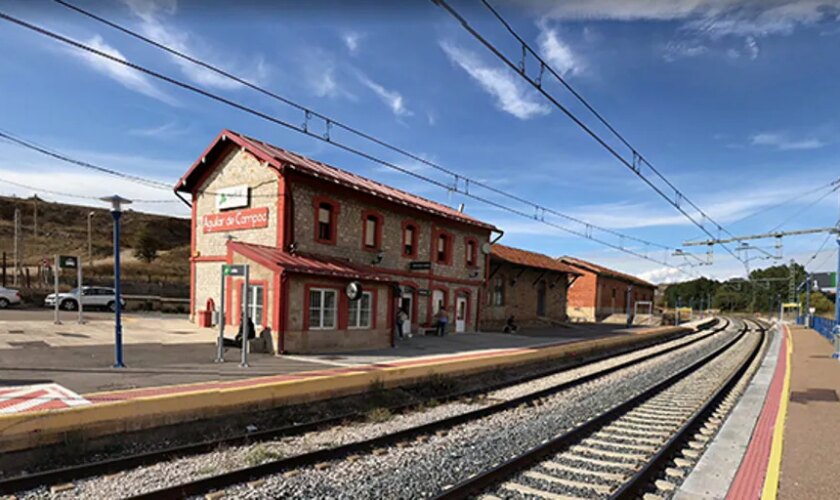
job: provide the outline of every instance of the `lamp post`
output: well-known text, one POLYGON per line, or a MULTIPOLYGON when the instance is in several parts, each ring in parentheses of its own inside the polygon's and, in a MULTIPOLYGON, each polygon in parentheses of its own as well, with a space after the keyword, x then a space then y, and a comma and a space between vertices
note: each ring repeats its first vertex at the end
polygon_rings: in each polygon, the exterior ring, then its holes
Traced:
POLYGON ((132 203, 132 201, 115 195, 114 196, 101 198, 101 200, 112 204, 111 212, 114 222, 113 238, 114 254, 115 314, 115 368, 124 368, 122 342, 121 306, 120 247, 120 222, 122 205, 126 205, 132 203))
POLYGON ((92 226, 91 219, 95 214, 96 212, 90 211, 87 216, 87 225, 88 247, 88 264, 91 268, 93 264, 92 259, 92 226))

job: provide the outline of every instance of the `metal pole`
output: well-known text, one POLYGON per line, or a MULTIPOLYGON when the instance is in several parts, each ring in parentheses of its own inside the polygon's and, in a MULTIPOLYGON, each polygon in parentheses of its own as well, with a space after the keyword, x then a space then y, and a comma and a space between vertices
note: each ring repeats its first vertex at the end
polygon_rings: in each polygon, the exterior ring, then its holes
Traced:
POLYGON ((91 219, 95 212, 90 211, 87 217, 87 225, 88 247, 88 260, 89 266, 93 266, 92 257, 92 226, 91 219))
POLYGON ((805 290, 806 296, 806 306, 805 315, 806 321, 805 326, 810 328, 811 324, 810 302, 811 292, 811 273, 807 273, 806 276, 805 290))
POLYGON ((242 333, 241 360, 240 367, 248 367, 248 355, 249 341, 248 337, 250 332, 249 311, 249 266, 246 264, 244 271, 244 287, 242 293, 242 333))
POLYGON ((121 212, 117 210, 112 210, 111 212, 114 222, 113 242, 114 248, 114 265, 115 311, 115 368, 124 368, 122 338, 121 309, 121 297, 120 244, 120 222, 121 212))
POLYGON ((83 278, 82 263, 81 256, 77 256, 77 278, 79 294, 78 299, 78 324, 84 324, 83 313, 83 278))
POLYGON ((55 257, 53 273, 54 275, 54 299, 55 297, 54 306, 54 324, 61 324, 59 313, 59 279, 58 275, 59 265, 59 257, 57 254, 55 257))
POLYGON ((20 235, 20 208, 15 208, 14 215, 14 240, 13 249, 14 255, 13 286, 19 286, 20 262, 21 259, 20 254, 20 241, 19 243, 20 235))
POLYGON ((215 362, 220 363, 224 362, 224 352, 223 348, 225 321, 225 297, 226 265, 221 265, 221 280, 219 308, 219 331, 217 345, 217 353, 215 362))
POLYGON ((630 328, 633 322, 633 316, 631 312, 631 298, 633 286, 632 285, 627 287, 626 296, 626 315, 627 327, 630 328))

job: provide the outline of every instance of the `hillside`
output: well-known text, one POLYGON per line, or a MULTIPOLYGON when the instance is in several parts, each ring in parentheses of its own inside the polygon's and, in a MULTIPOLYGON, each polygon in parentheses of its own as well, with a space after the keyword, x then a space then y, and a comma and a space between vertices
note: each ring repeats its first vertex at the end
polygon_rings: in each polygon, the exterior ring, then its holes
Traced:
MULTIPOLYGON (((94 261, 112 255, 113 222, 109 209, 49 202, 34 198, 16 198, 0 196, 0 252, 7 251, 7 260, 11 263, 14 241, 14 208, 20 208, 22 220, 22 236, 23 260, 26 265, 35 265, 43 258, 51 259, 55 254, 81 255, 87 258, 87 216, 93 211, 91 236, 94 261), (37 235, 34 226, 34 215, 37 203, 37 235)), ((122 216, 122 249, 132 249, 138 235, 144 228, 149 227, 163 251, 188 246, 190 241, 190 219, 148 214, 127 210, 122 216)))

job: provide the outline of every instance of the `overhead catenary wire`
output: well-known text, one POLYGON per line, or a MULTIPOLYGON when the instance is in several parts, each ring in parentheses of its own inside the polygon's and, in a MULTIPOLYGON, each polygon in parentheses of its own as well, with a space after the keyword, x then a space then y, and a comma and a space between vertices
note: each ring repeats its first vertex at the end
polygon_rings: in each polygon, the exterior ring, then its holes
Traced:
MULTIPOLYGON (((443 8, 462 25, 462 27, 510 68, 531 85, 616 159, 630 170, 692 223, 710 237, 715 238, 702 221, 700 222, 680 205, 684 202, 697 211, 703 221, 708 221, 719 231, 732 235, 687 197, 662 174, 607 122, 605 118, 565 81, 566 80, 526 42, 515 31, 486 0, 481 1, 518 41, 522 46, 523 61, 518 65, 505 55, 495 46, 470 25, 468 21, 455 10, 445 0, 431 0, 443 8), (546 71, 572 92, 577 99, 630 150, 633 157, 629 160, 544 88, 542 77, 546 71), (540 74, 535 80, 525 72, 524 56, 528 52, 540 63, 540 74), (666 184, 674 193, 674 199, 641 172, 644 165, 666 184)), ((720 244, 731 256, 743 263, 743 259, 725 244, 720 244)))
POLYGON ((758 215, 764 214, 802 198, 840 184, 840 178, 834 180, 814 188, 810 188, 787 198, 782 201, 769 206, 763 207, 737 219, 727 222, 730 226, 741 223, 758 215))
POLYGON ((654 242, 623 233, 609 228, 597 225, 582 219, 534 202, 505 190, 499 189, 479 180, 466 176, 403 148, 392 144, 334 118, 310 108, 207 62, 178 50, 167 45, 65 0, 54 0, 56 3, 166 52, 171 55, 190 62, 235 82, 254 91, 283 103, 304 113, 307 120, 311 117, 319 118, 330 126, 342 130, 456 178, 456 182, 463 182, 465 186, 482 188, 496 194, 529 206, 537 213, 544 212, 578 224, 616 236, 620 238, 667 250, 674 250, 674 247, 654 242))
POLYGON ((328 135, 316 134, 305 127, 291 123, 230 99, 132 62, 125 60, 44 28, 0 11, 0 18, 27 29, 116 63, 125 66, 173 85, 258 117, 267 121, 323 141, 345 151, 449 191, 457 192, 461 195, 525 218, 533 220, 642 259, 687 273, 687 271, 664 260, 657 259, 595 237, 590 234, 548 221, 532 214, 477 195, 467 189, 463 189, 418 173, 389 161, 384 160, 357 148, 334 140, 328 135))
POLYGON ((832 189, 813 201, 790 216, 783 221, 772 228, 767 232, 772 232, 776 231, 782 227, 798 217, 803 213, 822 201, 823 200, 830 195, 840 190, 840 185, 837 185, 832 189))
MULTIPOLYGON (((2 178, 0 178, 0 183, 10 185, 35 192, 79 199, 84 199, 88 200, 101 201, 100 197, 52 190, 44 188, 36 187, 2 178)), ((147 203, 179 203, 179 201, 175 199, 133 199, 132 202, 147 203)))

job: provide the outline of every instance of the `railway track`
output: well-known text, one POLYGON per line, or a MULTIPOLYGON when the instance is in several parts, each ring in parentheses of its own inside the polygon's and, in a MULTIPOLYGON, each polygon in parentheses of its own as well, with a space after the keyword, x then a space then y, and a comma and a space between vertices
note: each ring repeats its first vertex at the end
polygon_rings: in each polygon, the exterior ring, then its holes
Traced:
MULTIPOLYGON (((544 388, 525 395, 498 402, 479 409, 374 438, 267 462, 253 467, 246 467, 137 495, 132 498, 181 498, 205 493, 252 480, 281 471, 313 465, 356 453, 363 453, 404 442, 419 436, 431 434, 463 423, 524 405, 528 405, 563 391, 657 358, 671 355, 680 349, 684 349, 729 328, 729 321, 725 320, 719 325, 684 342, 602 369, 597 370, 576 379, 544 388)), ((187 454, 197 453, 225 442, 223 439, 172 450, 166 450, 51 471, 0 481, 0 491, 9 493, 22 491, 33 487, 78 480, 82 478, 110 474, 114 472, 187 454)), ((310 431, 331 424, 331 420, 276 430, 265 431, 261 434, 267 439, 278 436, 310 431)), ((258 440, 260 436, 238 436, 227 441, 228 443, 251 442, 258 440)), ((603 359, 597 359, 581 365, 594 364, 603 359)), ((572 370, 572 366, 557 371, 572 370)), ((538 379, 536 375, 528 379, 538 379)))
POLYGON ((759 354, 768 341, 765 327, 755 322, 755 329, 761 336, 744 336, 749 327, 736 339, 657 385, 539 446, 533 448, 447 489, 435 498, 439 500, 461 499, 476 496, 484 500, 497 500, 501 498, 534 498, 564 500, 601 498, 667 498, 694 463, 737 397, 732 391, 739 383, 743 385, 760 358, 759 354))

